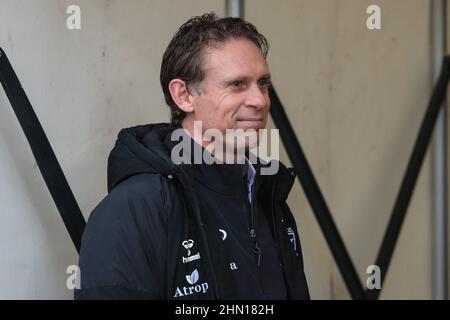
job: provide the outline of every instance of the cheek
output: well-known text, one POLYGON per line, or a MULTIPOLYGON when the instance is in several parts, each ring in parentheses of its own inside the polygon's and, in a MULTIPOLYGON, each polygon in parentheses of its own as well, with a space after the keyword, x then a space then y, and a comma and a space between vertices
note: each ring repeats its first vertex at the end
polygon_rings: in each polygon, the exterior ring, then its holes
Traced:
POLYGON ((214 98, 212 97, 204 98, 199 101, 195 119, 203 121, 204 128, 215 128, 221 130, 236 128, 236 123, 235 116, 239 108, 244 103, 235 96, 226 94, 222 96, 218 95, 214 98))
POLYGON ((215 111, 214 116, 217 120, 222 126, 224 128, 232 128, 235 123, 235 116, 241 104, 239 100, 231 96, 227 96, 217 105, 217 109, 215 111))
POLYGON ((203 130, 212 129, 218 129, 220 130, 227 126, 228 122, 228 117, 226 112, 220 103, 218 105, 218 99, 209 98, 207 99, 203 99, 198 103, 196 112, 195 113, 195 117, 197 121, 202 121, 203 130))
POLYGON ((266 107, 267 111, 269 110, 271 103, 270 98, 268 92, 265 93, 266 107))
POLYGON ((236 120, 236 116, 239 112, 240 107, 244 104, 243 103, 239 101, 233 101, 229 103, 225 109, 224 114, 224 119, 226 119, 228 127, 231 128, 235 128, 237 124, 236 120))

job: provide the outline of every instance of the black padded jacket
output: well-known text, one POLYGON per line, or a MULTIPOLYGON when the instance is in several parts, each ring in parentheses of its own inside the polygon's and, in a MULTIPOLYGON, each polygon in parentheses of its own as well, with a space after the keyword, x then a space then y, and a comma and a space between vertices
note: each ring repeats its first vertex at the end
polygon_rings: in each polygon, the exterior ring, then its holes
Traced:
POLYGON ((171 141, 171 130, 167 124, 153 124, 138 126, 122 130, 108 160, 108 194, 92 212, 83 235, 79 262, 81 282, 81 287, 75 290, 75 299, 310 299, 304 272, 300 242, 295 221, 286 201, 295 178, 294 172, 280 163, 278 173, 268 176, 260 175, 260 168, 269 164, 254 164, 257 170, 250 204, 247 197, 244 169, 242 165, 199 165, 185 164, 175 165, 171 160, 171 151, 177 142, 171 141))

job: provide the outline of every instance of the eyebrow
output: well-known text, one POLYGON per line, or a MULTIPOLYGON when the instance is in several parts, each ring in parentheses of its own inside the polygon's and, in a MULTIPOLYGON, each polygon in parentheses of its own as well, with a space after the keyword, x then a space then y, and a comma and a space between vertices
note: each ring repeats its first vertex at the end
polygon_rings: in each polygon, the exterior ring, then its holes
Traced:
MULTIPOLYGON (((241 81, 247 81, 251 77, 245 76, 235 75, 237 76, 227 77, 218 81, 217 84, 221 86, 225 86, 229 84, 234 81, 240 80, 241 81)), ((263 79, 266 80, 270 80, 271 78, 271 74, 269 73, 267 73, 258 78, 258 81, 263 79)))

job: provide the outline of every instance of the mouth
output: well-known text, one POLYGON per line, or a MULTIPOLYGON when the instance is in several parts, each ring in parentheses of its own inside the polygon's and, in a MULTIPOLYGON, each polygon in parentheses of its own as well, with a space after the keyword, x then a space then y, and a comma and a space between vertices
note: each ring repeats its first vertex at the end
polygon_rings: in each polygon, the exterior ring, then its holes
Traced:
POLYGON ((261 129, 265 127, 265 122, 263 118, 243 118, 237 120, 238 125, 240 128, 249 129, 261 129))
POLYGON ((254 117, 256 118, 238 118, 237 121, 240 122, 264 122, 264 118, 254 117))
POLYGON ((237 122, 241 125, 259 126, 264 124, 264 119, 262 118, 241 118, 243 119, 238 119, 237 122))
POLYGON ((237 121, 249 121, 249 122, 253 121, 258 122, 262 122, 264 119, 260 117, 250 117, 246 118, 238 118, 237 121))

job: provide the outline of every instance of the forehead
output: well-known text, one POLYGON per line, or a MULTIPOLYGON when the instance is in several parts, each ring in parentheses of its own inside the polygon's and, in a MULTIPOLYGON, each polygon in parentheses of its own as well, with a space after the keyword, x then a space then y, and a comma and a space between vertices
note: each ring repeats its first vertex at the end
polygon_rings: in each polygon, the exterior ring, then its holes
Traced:
POLYGON ((209 46, 205 50, 202 61, 202 68, 205 73, 205 78, 213 78, 213 80, 220 80, 224 78, 243 77, 258 78, 269 73, 267 62, 260 50, 254 43, 247 39, 237 38, 239 39, 230 39, 223 43, 215 43, 209 46))

